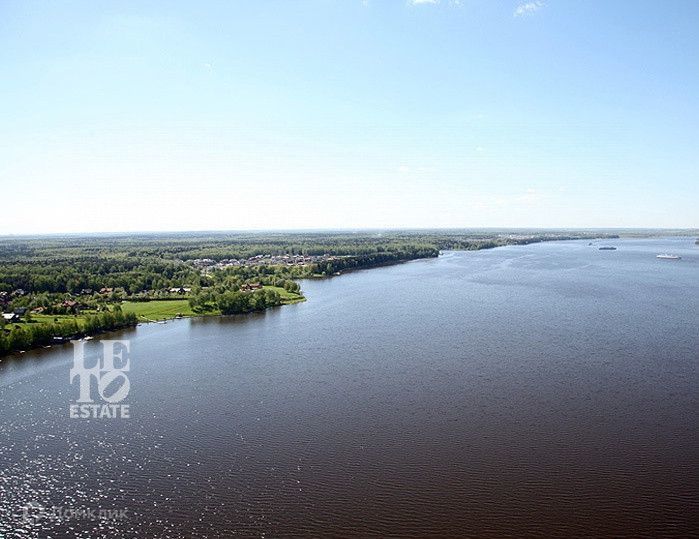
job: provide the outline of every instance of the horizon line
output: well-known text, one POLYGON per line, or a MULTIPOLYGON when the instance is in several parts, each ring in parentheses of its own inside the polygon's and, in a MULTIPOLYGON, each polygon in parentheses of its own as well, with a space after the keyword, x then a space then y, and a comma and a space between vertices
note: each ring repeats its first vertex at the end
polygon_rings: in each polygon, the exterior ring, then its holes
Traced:
POLYGON ((144 235, 193 234, 249 234, 272 233, 298 233, 303 234, 324 233, 398 232, 461 231, 598 231, 676 232, 685 232, 689 235, 699 235, 699 227, 625 227, 621 226, 609 227, 533 227, 519 226, 513 227, 491 226, 479 227, 359 227, 337 228, 285 228, 218 229, 147 230, 100 231, 96 232, 81 231, 77 232, 34 232, 7 234, 0 234, 0 240, 45 237, 69 237, 144 235))

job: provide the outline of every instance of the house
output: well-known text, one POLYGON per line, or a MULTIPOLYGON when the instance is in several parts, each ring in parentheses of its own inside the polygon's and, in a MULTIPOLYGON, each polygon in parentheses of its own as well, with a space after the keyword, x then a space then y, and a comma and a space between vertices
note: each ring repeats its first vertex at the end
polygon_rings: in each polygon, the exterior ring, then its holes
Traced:
POLYGON ((27 311, 27 307, 19 307, 14 309, 14 313, 18 315, 19 316, 25 315, 27 311))
POLYGON ((70 300, 65 300, 61 305, 68 311, 72 312, 76 312, 77 311, 79 306, 77 301, 70 300))
POLYGON ((173 287, 169 289, 169 292, 172 293, 183 294, 191 292, 191 288, 183 287, 173 287))
POLYGON ((27 293, 22 289, 17 289, 11 293, 13 297, 23 296, 27 293))
POLYGON ((44 312, 45 310, 45 309, 42 305, 31 310, 31 313, 34 314, 40 314, 44 312))
POLYGON ((240 291, 251 291, 259 289, 261 289, 264 287, 259 283, 245 283, 240 286, 240 291))
POLYGON ((19 322, 20 318, 19 314, 13 313, 3 313, 2 316, 4 321, 8 323, 19 322))
POLYGON ((112 288, 102 287, 99 291, 100 294, 108 294, 112 293, 114 289, 112 288))
POLYGON ((80 290, 80 295, 92 295, 93 291, 92 289, 88 288, 84 288, 80 290))

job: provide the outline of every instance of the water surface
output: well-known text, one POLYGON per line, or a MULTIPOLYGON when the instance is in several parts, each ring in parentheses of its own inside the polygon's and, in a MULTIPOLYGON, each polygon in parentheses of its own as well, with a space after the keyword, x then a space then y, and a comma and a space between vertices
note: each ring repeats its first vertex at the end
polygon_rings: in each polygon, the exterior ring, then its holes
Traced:
MULTIPOLYGON (((690 516, 699 510, 699 464, 697 406, 699 343, 699 250, 689 238, 614 241, 618 251, 598 251, 599 242, 556 242, 472 252, 447 252, 438 258, 357 272, 326 280, 302 282, 308 301, 251 316, 184 320, 143 326, 116 335, 131 340, 131 420, 70 420, 67 408, 78 396, 68 382, 73 351, 68 347, 16 355, 0 363, 0 537, 200 537, 321 535, 346 536, 507 536, 544 535, 685 536, 699 533, 690 516), (41 506, 127 508, 129 518, 121 521, 21 521, 22 507, 33 503, 41 506), (666 251, 683 255, 680 261, 659 261, 654 255, 666 251)), ((100 344, 93 340, 87 347, 94 354, 100 344)))

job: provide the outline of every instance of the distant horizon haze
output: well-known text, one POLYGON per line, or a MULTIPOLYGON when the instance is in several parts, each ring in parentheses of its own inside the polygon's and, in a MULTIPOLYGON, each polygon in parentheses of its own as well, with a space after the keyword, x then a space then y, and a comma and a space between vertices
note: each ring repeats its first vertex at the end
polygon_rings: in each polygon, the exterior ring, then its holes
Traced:
POLYGON ((313 234, 322 233, 373 234, 405 232, 427 233, 431 232, 440 233, 452 232, 475 233, 479 232, 490 233, 516 233, 569 232, 573 233, 580 232, 619 233, 658 235, 684 236, 691 237, 699 235, 699 227, 669 227, 665 228, 653 227, 351 227, 349 228, 303 228, 275 229, 271 228, 257 229, 199 229, 177 230, 111 230, 99 231, 49 232, 0 234, 0 239, 51 237, 69 236, 74 237, 84 237, 97 236, 102 237, 136 235, 218 235, 273 234, 313 234))

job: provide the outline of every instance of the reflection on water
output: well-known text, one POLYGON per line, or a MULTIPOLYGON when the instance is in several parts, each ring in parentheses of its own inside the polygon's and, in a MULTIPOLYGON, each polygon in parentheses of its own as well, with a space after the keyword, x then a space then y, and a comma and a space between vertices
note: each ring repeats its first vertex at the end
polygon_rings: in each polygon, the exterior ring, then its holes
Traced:
POLYGON ((699 456, 696 446, 699 251, 688 238, 663 240, 619 240, 617 251, 603 252, 585 242, 562 242, 461 253, 302 284, 309 301, 247 317, 204 318, 141 326, 121 337, 132 339, 131 420, 69 420, 67 408, 77 390, 69 384, 72 349, 39 350, 0 364, 0 534, 22 529, 27 537, 227 537, 233 535, 479 535, 686 535, 699 532, 690 519, 699 507, 699 456), (21 508, 29 503, 60 507, 127 508, 128 519, 120 521, 21 519, 21 508), (654 254, 667 251, 684 256, 680 262, 658 261, 654 254))

